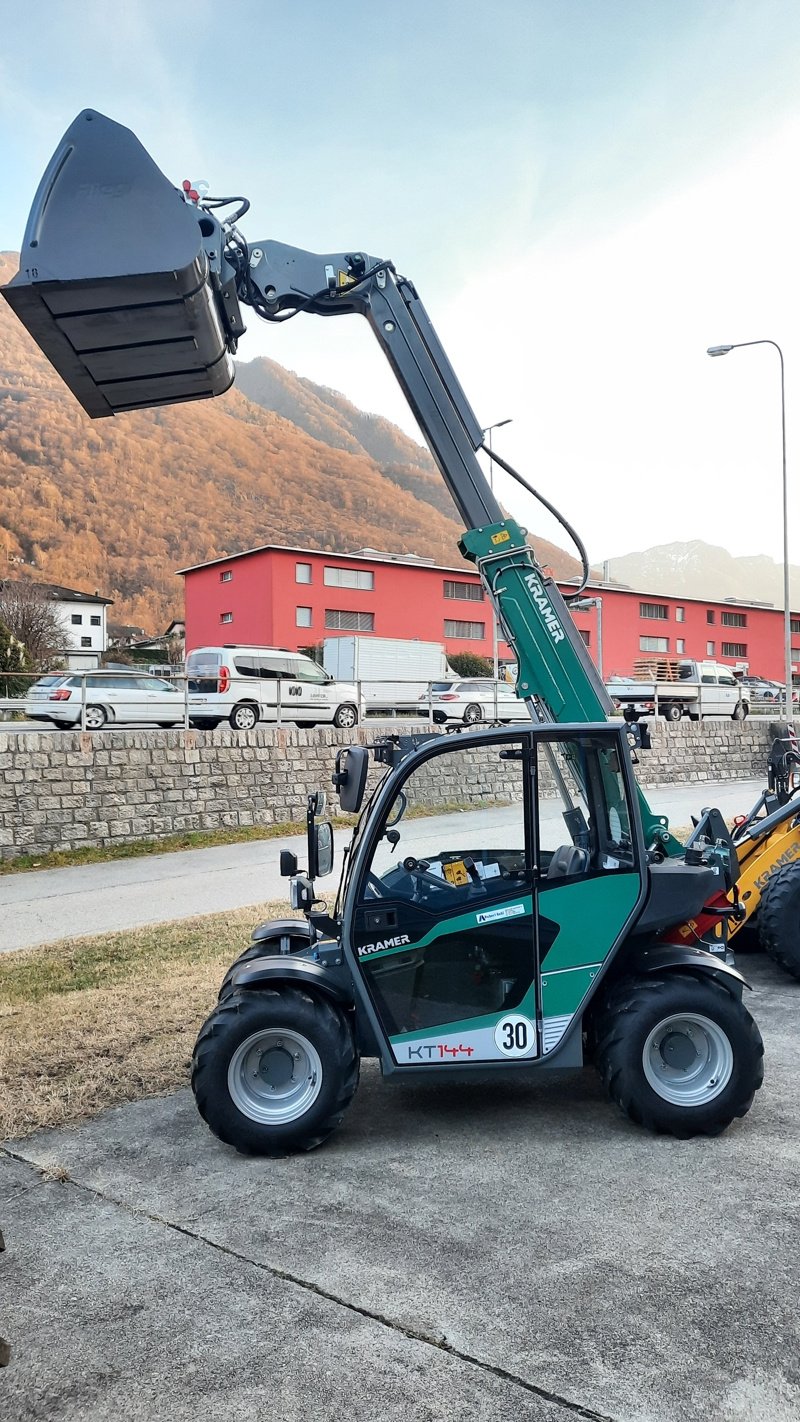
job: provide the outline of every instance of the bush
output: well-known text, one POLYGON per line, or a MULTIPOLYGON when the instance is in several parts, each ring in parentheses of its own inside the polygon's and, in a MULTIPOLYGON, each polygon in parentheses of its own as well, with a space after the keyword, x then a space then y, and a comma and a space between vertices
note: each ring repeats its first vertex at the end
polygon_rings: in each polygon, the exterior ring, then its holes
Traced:
POLYGON ((0 696, 4 698, 20 697, 24 695, 29 684, 28 678, 13 674, 26 672, 30 669, 24 646, 14 638, 2 622, 0 622, 0 696))
POLYGON ((493 665, 490 660, 472 652, 463 652, 459 653, 448 654, 448 663, 452 671, 460 677, 468 678, 475 677, 485 678, 493 676, 493 665))

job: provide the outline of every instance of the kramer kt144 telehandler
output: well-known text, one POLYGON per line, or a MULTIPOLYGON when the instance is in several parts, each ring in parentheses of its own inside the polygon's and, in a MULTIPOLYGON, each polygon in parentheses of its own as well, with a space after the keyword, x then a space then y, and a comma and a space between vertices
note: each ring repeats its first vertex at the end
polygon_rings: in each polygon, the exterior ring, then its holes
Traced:
MULTIPOLYGON (((39 186, 23 243, 20 272, 3 294, 92 418, 221 394, 231 385, 244 305, 275 325, 300 313, 364 315, 397 376, 465 525, 461 552, 475 564, 519 663, 517 691, 530 707, 531 726, 384 738, 371 748, 380 777, 352 835, 334 911, 316 913, 315 877, 333 869, 333 837, 321 793, 309 799, 307 873, 287 854, 293 906, 306 916, 262 925, 228 974, 195 1047, 193 1085, 200 1112, 219 1137, 244 1151, 277 1154, 319 1145, 338 1124, 356 1088, 361 1056, 378 1057, 384 1076, 399 1080, 596 1064, 611 1098, 637 1123, 681 1137, 716 1134, 748 1111, 762 1079, 762 1037, 742 1001, 744 980, 727 959, 728 932, 749 913, 737 896, 739 856, 719 811, 705 810, 686 846, 678 843, 637 787, 631 760, 639 728, 609 719, 613 707, 553 581, 541 572, 521 526, 504 515, 477 459, 483 434, 412 284, 388 262, 355 250, 318 255, 273 241, 247 242, 237 226, 249 206, 244 199, 204 197, 189 183, 173 187, 130 131, 87 109, 71 124, 39 186)), ((370 749, 356 744, 339 753, 334 781, 343 810, 360 811, 367 787, 370 749)), ((789 809, 772 802, 759 807, 746 833, 789 809)))

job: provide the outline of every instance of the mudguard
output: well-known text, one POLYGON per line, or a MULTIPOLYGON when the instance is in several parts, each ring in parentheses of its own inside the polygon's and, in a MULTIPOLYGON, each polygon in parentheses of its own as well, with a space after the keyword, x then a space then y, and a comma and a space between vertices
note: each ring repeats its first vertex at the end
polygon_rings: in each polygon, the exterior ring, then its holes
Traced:
POLYGON ((340 1005, 349 1008, 353 1007, 354 1001, 352 982, 348 968, 342 962, 331 964, 322 964, 298 955, 270 955, 267 945, 264 957, 250 959, 234 972, 231 982, 231 990, 257 990, 262 987, 283 984, 308 988, 322 993, 340 1005))
MULTIPOLYGON (((251 942, 269 944, 285 937, 295 940, 298 944, 302 942, 307 945, 319 936, 306 919, 288 918, 265 921, 257 925, 251 933, 251 942)), ((265 946, 265 953, 269 952, 269 948, 265 946)))
POLYGON ((696 947, 668 944, 647 947, 626 958, 626 967, 636 973, 653 974, 676 970, 682 970, 714 978, 735 997, 741 998, 744 987, 751 986, 739 971, 716 956, 696 947))

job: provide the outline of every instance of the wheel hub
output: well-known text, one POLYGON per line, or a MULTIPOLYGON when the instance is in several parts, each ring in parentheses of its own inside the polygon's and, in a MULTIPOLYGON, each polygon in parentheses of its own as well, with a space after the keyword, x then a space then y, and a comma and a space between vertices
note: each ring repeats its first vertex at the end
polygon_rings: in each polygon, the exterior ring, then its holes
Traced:
POLYGON ((695 1064, 698 1056, 697 1049, 688 1032, 669 1031, 656 1046, 666 1066, 675 1069, 686 1071, 695 1064))
POLYGON ((291 1081, 294 1071, 295 1063, 293 1055, 280 1044, 262 1053, 258 1069, 259 1074, 266 1084, 274 1089, 282 1087, 291 1081))

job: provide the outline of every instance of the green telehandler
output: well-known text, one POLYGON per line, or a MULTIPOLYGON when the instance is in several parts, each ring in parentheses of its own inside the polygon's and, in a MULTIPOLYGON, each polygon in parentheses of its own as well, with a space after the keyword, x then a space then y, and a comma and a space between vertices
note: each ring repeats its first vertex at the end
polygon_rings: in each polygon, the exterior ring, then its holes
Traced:
POLYGON ((333 835, 322 792, 309 798, 307 870, 285 854, 293 907, 305 916, 264 924, 228 972, 195 1047, 192 1080, 198 1108, 216 1135, 242 1151, 271 1155, 315 1147, 335 1129, 356 1089, 361 1057, 378 1058, 385 1079, 461 1077, 596 1064, 610 1096, 634 1122, 681 1137, 717 1134, 748 1111, 764 1074, 762 1038, 743 1002, 744 978, 726 959, 726 928, 737 916, 735 847, 718 811, 706 810, 685 847, 643 797, 632 770, 639 728, 610 719, 613 707, 553 581, 541 571, 520 525, 504 515, 477 459, 483 434, 412 283, 388 261, 357 251, 316 254, 273 241, 247 242, 238 228, 247 200, 204 196, 168 181, 131 132, 89 109, 73 122, 40 182, 23 243, 20 272, 2 293, 92 418, 221 394, 231 385, 244 305, 276 326, 299 313, 364 315, 396 374, 464 523, 462 554, 475 564, 518 661, 517 693, 529 704, 531 726, 385 738, 340 750, 333 779, 342 810, 359 813, 333 911, 321 911, 315 883, 333 868, 333 835), (370 768, 380 773, 364 808, 370 768), (708 925, 683 939, 684 925, 708 925))

